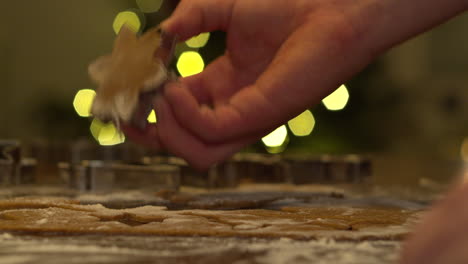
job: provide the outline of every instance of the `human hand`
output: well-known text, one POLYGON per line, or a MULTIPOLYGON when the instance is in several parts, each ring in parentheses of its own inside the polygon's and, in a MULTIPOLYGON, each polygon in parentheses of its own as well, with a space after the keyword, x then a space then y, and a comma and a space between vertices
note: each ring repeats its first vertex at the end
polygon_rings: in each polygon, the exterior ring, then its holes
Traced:
MULTIPOLYGON (((443 15, 421 18, 417 24, 409 14, 420 6, 428 6, 428 1, 416 0, 411 3, 401 0, 361 0, 357 1, 331 0, 183 0, 169 19, 162 24, 164 30, 178 35, 184 40, 203 32, 219 30, 227 31, 227 49, 225 54, 212 63, 201 73, 167 85, 164 94, 154 102, 159 122, 143 131, 127 126, 123 127, 125 134, 138 142, 158 149, 165 148, 170 152, 183 158, 195 167, 204 168, 231 155, 246 145, 253 142, 306 109, 312 106, 367 65, 375 56, 394 44, 415 34, 455 13, 457 9, 435 9, 443 15), (395 16, 402 19, 394 22, 395 16)), ((437 0, 429 0, 435 5, 443 5, 437 0)), ((462 0, 451 0, 458 3, 462 0)))
POLYGON ((430 264, 446 264, 444 263, 457 264, 468 263, 468 253, 466 249, 468 245, 468 229, 465 224, 468 222, 468 208, 465 203, 468 199, 468 184, 465 184, 454 189, 442 200, 435 205, 427 214, 414 232, 405 243, 403 250, 401 262, 403 264, 421 263, 430 264))

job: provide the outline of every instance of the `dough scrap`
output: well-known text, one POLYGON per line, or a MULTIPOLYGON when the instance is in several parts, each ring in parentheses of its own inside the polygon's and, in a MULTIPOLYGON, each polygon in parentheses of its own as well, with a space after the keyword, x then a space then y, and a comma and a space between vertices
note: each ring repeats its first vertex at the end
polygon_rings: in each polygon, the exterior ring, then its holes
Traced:
POLYGON ((249 210, 188 210, 172 211, 160 206, 146 206, 128 209, 109 209, 99 204, 91 205, 81 205, 76 201, 60 198, 22 198, 0 200, 0 231, 42 234, 50 233, 57 234, 147 235, 174 236, 206 236, 229 237, 247 237, 309 239, 328 238, 352 240, 373 239, 401 239, 408 234, 412 224, 420 217, 421 211, 380 208, 318 207, 287 207, 280 210, 253 209, 249 210))

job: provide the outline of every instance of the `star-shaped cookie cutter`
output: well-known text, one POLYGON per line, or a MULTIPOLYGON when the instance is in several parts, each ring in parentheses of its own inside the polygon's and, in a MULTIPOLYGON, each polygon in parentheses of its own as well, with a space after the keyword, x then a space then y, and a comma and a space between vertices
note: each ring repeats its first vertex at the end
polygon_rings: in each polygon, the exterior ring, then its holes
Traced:
POLYGON ((175 72, 170 70, 169 68, 171 64, 174 57, 175 49, 176 45, 178 41, 178 37, 175 35, 165 31, 160 28, 158 29, 161 36, 161 46, 159 47, 154 55, 156 58, 160 60, 166 69, 167 73, 167 77, 165 81, 159 85, 148 89, 144 92, 140 93, 138 107, 133 116, 131 123, 134 126, 142 130, 146 128, 149 123, 147 119, 152 110, 154 110, 153 104, 155 97, 160 95, 163 91, 166 84, 171 81, 175 81, 177 78, 175 72))

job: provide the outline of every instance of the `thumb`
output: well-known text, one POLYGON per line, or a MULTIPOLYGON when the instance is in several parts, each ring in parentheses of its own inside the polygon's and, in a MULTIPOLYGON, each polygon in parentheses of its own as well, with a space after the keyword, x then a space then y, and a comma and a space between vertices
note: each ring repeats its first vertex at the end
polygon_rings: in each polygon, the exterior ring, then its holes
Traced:
POLYGON ((235 0, 182 0, 177 7, 173 14, 166 20, 161 25, 164 30, 171 33, 179 36, 180 40, 185 40, 204 32, 209 32, 217 30, 226 30, 229 24, 233 7, 235 0))

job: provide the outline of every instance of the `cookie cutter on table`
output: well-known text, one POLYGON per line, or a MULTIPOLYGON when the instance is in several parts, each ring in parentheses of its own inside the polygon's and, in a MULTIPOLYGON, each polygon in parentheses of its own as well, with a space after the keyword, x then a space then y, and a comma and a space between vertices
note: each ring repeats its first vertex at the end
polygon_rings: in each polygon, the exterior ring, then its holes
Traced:
POLYGON ((287 183, 286 175, 284 169, 283 162, 280 156, 276 155, 272 155, 257 153, 238 153, 232 157, 232 161, 235 165, 237 175, 240 183, 287 183))
POLYGON ((11 181, 12 176, 14 172, 14 165, 12 161, 11 160, 1 159, 0 160, 0 186, 9 185, 11 181))
POLYGON ((131 190, 137 190, 154 192, 162 190, 178 190, 180 183, 180 170, 177 166, 165 165, 138 165, 115 162, 108 162, 96 160, 94 161, 83 161, 78 164, 72 164, 63 162, 58 164, 59 172, 61 177, 67 184, 69 188, 82 192, 103 193, 109 193, 114 191, 131 190))
POLYGON ((12 180, 17 173, 18 169, 17 170, 21 158, 20 145, 19 141, 13 140, 0 140, 0 185, 7 185, 11 184, 12 180))
POLYGON ((21 143, 16 140, 0 140, 0 185, 15 185, 32 184, 36 182, 36 174, 37 160, 30 158, 22 158, 21 151, 21 143))
POLYGON ((142 163, 148 165, 167 165, 176 166, 180 168, 181 176, 181 185, 185 186, 198 187, 209 188, 212 184, 211 185, 212 180, 210 176, 210 171, 211 169, 205 172, 200 172, 195 170, 191 168, 185 160, 177 157, 161 155, 156 156, 147 156, 142 158, 142 163))
POLYGON ((222 162, 215 164, 205 171, 199 171, 191 167, 182 159, 174 157, 154 156, 156 157, 145 157, 143 162, 147 164, 175 164, 181 168, 181 184, 185 186, 207 188, 231 188, 243 183, 286 183, 286 180, 280 156, 267 155, 256 153, 238 153, 231 158, 222 162))
POLYGON ((238 184, 238 179, 235 168, 234 163, 230 160, 225 161, 212 166, 208 169, 204 171, 200 171, 193 168, 184 160, 180 158, 171 156, 147 156, 142 159, 143 164, 149 164, 158 165, 165 164, 179 167, 181 172, 181 186, 185 186, 211 189, 214 188, 227 188, 236 187, 238 184))
POLYGON ((325 155, 315 156, 301 155, 299 156, 288 156, 284 157, 284 163, 286 176, 289 182, 295 184, 312 184, 319 183, 332 184, 346 184, 365 183, 369 182, 372 173, 371 162, 370 158, 358 155, 347 155, 339 156, 325 155))
POLYGON ((166 69, 167 73, 167 79, 163 83, 156 87, 150 89, 150 91, 141 93, 139 97, 139 103, 138 108, 131 121, 132 124, 138 128, 142 129, 146 128, 148 123, 147 118, 153 109, 153 102, 155 97, 162 93, 163 89, 167 82, 172 81, 177 79, 176 75, 173 71, 169 70, 170 65, 174 57, 175 48, 178 41, 178 37, 170 33, 161 30, 161 44, 160 48, 156 52, 155 57, 159 58, 162 63, 166 69))

